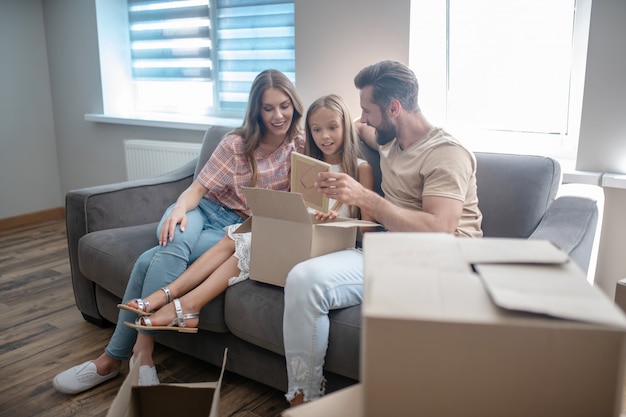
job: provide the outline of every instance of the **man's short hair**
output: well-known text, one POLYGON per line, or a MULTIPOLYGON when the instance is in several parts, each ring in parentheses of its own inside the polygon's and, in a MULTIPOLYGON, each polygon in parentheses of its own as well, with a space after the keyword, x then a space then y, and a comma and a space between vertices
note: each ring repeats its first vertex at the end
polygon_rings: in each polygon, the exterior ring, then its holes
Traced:
POLYGON ((419 88, 417 79, 413 71, 405 65, 396 61, 387 60, 365 67, 359 72, 354 79, 354 84, 357 89, 362 89, 367 86, 372 86, 372 99, 381 109, 385 109, 389 104, 392 99, 398 99, 405 109, 412 112, 419 111, 418 101, 417 100, 419 88))

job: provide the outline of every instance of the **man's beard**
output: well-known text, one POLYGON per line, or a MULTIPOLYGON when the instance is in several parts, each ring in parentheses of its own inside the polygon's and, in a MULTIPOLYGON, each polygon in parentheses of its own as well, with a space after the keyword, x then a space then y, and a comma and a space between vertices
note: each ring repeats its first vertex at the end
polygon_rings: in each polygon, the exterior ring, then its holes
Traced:
POLYGON ((380 146, 384 145, 390 142, 396 137, 397 131, 396 127, 393 124, 389 123, 388 119, 385 114, 383 122, 380 127, 376 127, 377 141, 380 146))

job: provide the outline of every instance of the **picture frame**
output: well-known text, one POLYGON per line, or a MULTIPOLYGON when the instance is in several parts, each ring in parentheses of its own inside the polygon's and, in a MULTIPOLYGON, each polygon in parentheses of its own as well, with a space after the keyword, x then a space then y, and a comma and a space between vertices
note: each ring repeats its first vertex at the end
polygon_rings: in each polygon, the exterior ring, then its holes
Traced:
POLYGON ((328 212, 329 208, 329 204, 328 197, 324 194, 320 193, 315 189, 314 184, 317 179, 318 172, 327 172, 331 170, 331 165, 318 159, 296 152, 292 152, 291 157, 291 192, 300 193, 303 197, 306 206, 324 213, 328 212))

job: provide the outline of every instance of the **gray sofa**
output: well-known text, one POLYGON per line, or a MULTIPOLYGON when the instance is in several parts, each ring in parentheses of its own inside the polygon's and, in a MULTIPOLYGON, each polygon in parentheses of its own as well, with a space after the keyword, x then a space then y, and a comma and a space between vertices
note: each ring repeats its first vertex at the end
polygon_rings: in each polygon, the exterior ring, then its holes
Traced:
MULTIPOLYGON (((142 252, 156 245, 156 226, 163 212, 191 182, 228 128, 215 126, 207 130, 198 160, 168 174, 155 178, 73 190, 66 195, 66 219, 72 282, 77 306, 86 321, 102 326, 116 322, 118 311, 115 305, 120 302, 134 261, 142 252)), ((546 157, 477 153, 477 167, 479 204, 484 216, 483 227, 485 236, 542 239, 550 240, 567 252, 583 271, 587 271, 598 217, 595 201, 578 197, 555 197, 561 181, 560 165, 554 160, 546 157)), ((228 370, 284 391, 287 385, 282 335, 283 289, 248 280, 231 287, 224 294, 205 306, 201 312, 200 332, 192 336, 166 332, 157 337, 158 342, 220 367, 224 348, 229 347, 228 370)), ((329 346, 325 366, 329 392, 353 383, 359 379, 360 305, 332 312, 329 346)), ((377 185, 380 181, 377 153, 364 146, 365 155, 374 167, 377 185)))

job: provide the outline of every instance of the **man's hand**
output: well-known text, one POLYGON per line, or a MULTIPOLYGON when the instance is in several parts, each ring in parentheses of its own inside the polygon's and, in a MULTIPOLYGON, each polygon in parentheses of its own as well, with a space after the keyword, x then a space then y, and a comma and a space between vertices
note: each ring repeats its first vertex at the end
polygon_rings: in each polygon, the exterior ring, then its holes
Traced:
POLYGON ((360 197, 367 191, 360 183, 350 176, 344 173, 326 172, 320 172, 318 175, 318 179, 314 184, 317 190, 329 197, 348 205, 352 205, 359 206, 360 197))

